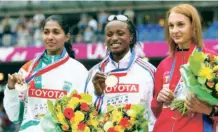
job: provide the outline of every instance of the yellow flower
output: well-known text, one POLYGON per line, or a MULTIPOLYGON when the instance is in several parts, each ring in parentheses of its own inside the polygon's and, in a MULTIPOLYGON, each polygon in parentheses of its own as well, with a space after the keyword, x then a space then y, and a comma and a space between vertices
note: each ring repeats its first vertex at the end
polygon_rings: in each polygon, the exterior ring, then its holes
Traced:
POLYGON ((80 123, 75 124, 71 125, 72 131, 73 132, 79 132, 78 128, 78 124, 80 123))
POLYGON ((84 132, 90 132, 90 128, 87 126, 86 125, 84 132))
POLYGON ((113 123, 110 121, 109 121, 105 123, 103 127, 105 131, 108 131, 109 128, 113 127, 113 123))
POLYGON ((76 122, 80 122, 84 120, 84 114, 80 111, 76 111, 75 113, 75 117, 74 117, 76 122))
POLYGON ((59 123, 64 124, 65 121, 65 117, 63 113, 59 112, 57 114, 58 122, 61 122, 59 123))
POLYGON ((218 69, 218 65, 217 65, 213 67, 213 71, 217 71, 218 69))
POLYGON ((118 125, 117 125, 113 128, 117 131, 120 132, 124 132, 124 128, 122 126, 118 125))
POLYGON ((74 117, 70 119, 70 121, 71 125, 75 125, 76 123, 75 118, 74 117))
POLYGON ((72 129, 72 132, 78 132, 78 130, 76 129, 72 129))
POLYGON ((113 110, 112 115, 112 122, 116 122, 119 123, 122 118, 122 112, 121 112, 116 109, 117 110, 113 110))
POLYGON ((58 112, 61 112, 61 107, 62 106, 58 105, 57 104, 56 109, 58 112))
POLYGON ((131 109, 130 108, 127 112, 127 115, 131 117, 134 117, 135 118, 137 113, 136 112, 135 110, 131 109))
POLYGON ((218 93, 218 82, 215 87, 215 88, 218 93))
POLYGON ((130 119, 130 123, 133 125, 136 121, 136 119, 132 117, 130 119))
POLYGON ((67 107, 74 109, 75 107, 80 101, 78 98, 75 97, 71 98, 71 99, 67 105, 67 107))
POLYGON ((210 80, 211 79, 213 78, 213 70, 209 67, 206 67, 202 68, 198 74, 198 76, 200 76, 210 80))
POLYGON ((90 119, 88 120, 88 124, 96 128, 98 124, 97 120, 95 120, 95 116, 91 113, 89 115, 90 119))
POLYGON ((85 103, 89 104, 91 103, 86 100, 82 99, 81 98, 79 102, 81 103, 85 103))
POLYGON ((94 127, 95 128, 97 128, 98 122, 98 121, 94 119, 90 119, 88 122, 88 124, 94 127))
POLYGON ((77 129, 78 124, 73 124, 72 126, 71 124, 72 132, 78 132, 77 129))

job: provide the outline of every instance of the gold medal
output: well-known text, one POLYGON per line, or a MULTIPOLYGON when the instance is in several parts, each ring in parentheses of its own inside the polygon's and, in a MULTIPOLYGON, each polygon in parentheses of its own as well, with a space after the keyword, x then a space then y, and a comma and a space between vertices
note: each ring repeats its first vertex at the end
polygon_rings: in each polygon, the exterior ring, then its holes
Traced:
POLYGON ((25 84, 20 84, 16 83, 15 85, 15 89, 20 92, 21 92, 25 91, 28 87, 28 84, 24 83, 25 84))
POLYGON ((113 87, 117 85, 118 83, 118 78, 117 77, 113 75, 109 75, 109 77, 108 75, 105 81, 106 86, 109 87, 113 87))

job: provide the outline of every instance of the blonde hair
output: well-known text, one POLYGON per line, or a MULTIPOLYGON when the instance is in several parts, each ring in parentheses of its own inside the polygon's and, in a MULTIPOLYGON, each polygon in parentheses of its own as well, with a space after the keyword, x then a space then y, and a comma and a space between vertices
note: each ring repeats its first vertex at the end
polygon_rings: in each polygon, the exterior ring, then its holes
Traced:
POLYGON ((196 8, 193 6, 189 4, 181 4, 171 8, 167 13, 165 27, 165 35, 166 39, 168 42, 169 51, 169 55, 172 56, 174 55, 175 49, 177 45, 174 41, 170 36, 168 24, 168 19, 170 14, 173 12, 182 14, 189 18, 190 22, 191 20, 192 28, 193 28, 192 31, 193 32, 192 41, 198 48, 203 48, 204 46, 202 38, 202 30, 200 17, 198 12, 196 8))

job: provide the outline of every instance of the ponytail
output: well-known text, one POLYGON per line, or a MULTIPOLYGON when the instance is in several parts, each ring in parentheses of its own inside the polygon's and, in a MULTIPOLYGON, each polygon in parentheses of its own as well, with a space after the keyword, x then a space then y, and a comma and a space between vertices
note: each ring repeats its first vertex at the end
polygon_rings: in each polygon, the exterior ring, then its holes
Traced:
POLYGON ((72 45, 68 42, 64 42, 66 43, 64 45, 69 56, 74 59, 75 57, 75 53, 72 49, 72 45))

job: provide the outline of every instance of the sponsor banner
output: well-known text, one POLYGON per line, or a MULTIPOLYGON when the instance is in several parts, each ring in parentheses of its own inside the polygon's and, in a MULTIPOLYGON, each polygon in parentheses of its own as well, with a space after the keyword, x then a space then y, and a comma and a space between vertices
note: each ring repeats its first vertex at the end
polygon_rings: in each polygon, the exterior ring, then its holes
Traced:
POLYGON ((105 91, 106 95, 108 93, 138 93, 139 91, 139 84, 119 84, 113 87, 105 87, 105 91))
MULTIPOLYGON (((25 61, 26 61, 30 60, 36 57, 39 53, 43 52, 44 48, 45 47, 16 47, 18 48, 13 47, 10 47, 6 48, 0 48, 0 61, 3 62, 25 61)), ((101 59, 105 57, 107 53, 106 47, 105 44, 100 43, 94 44, 88 44, 81 43, 77 44, 73 44, 73 49, 75 50, 76 54, 76 59, 101 59)), ((167 56, 168 48, 168 44, 164 41, 159 41, 155 42, 148 42, 140 43, 140 45, 136 47, 136 52, 142 57, 146 56, 150 58, 163 57, 167 56)), ((216 40, 205 40, 204 42, 206 47, 211 50, 217 53, 218 51, 218 41, 216 40)))
POLYGON ((65 95, 67 95, 67 91, 59 90, 44 89, 30 88, 28 90, 28 96, 31 97, 44 98, 51 99, 55 99, 63 97, 65 95))

